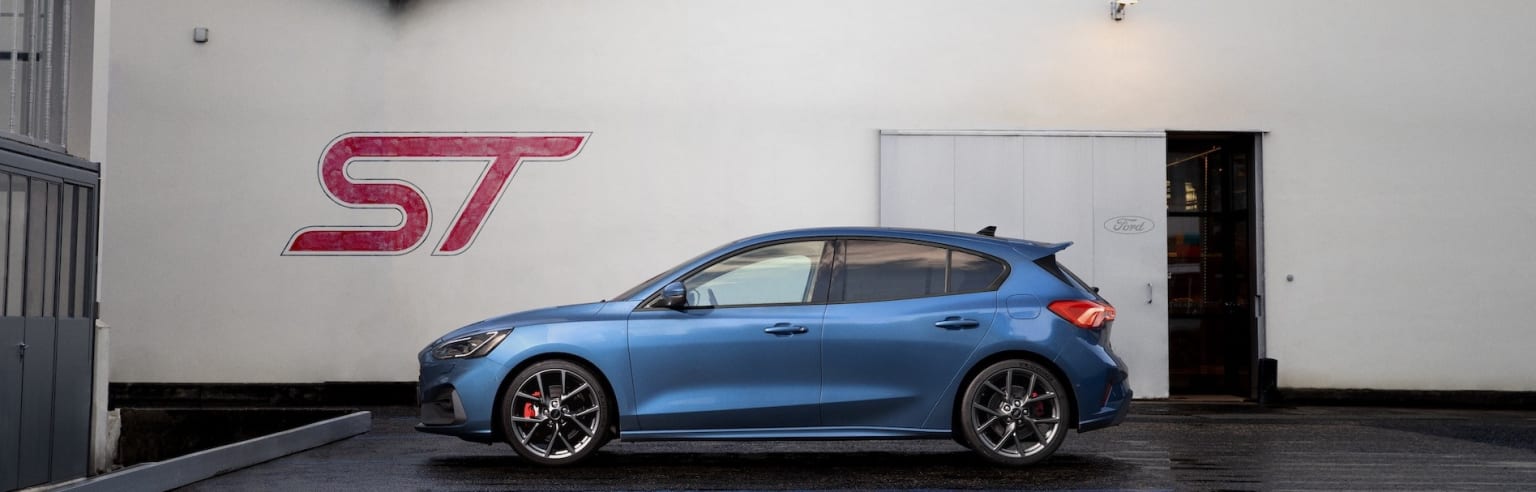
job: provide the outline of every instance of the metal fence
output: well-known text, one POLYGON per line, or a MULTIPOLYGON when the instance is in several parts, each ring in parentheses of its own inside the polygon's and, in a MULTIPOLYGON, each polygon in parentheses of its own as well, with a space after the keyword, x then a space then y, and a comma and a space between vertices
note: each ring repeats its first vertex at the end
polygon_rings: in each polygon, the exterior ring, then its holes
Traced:
POLYGON ((69 85, 69 56, 71 0, 0 0, 0 89, 0 123, 6 125, 0 129, 7 137, 55 150, 62 150, 66 144, 68 99, 66 95, 69 85))
POLYGON ((99 166, 69 156, 0 138, 0 491, 83 477, 88 473, 94 353, 95 283, 99 166))

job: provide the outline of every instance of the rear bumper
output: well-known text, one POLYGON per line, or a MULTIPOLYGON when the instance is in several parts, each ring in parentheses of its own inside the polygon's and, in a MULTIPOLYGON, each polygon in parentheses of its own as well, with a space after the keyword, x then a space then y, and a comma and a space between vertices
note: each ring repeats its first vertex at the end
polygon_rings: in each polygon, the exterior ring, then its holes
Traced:
POLYGON ((1083 344, 1074 358, 1061 361, 1081 371, 1072 373, 1089 375, 1073 385, 1079 412, 1077 429, 1080 433, 1117 425, 1123 421, 1130 408, 1132 393, 1128 380, 1128 369, 1124 361, 1107 348, 1097 345, 1083 344))
POLYGON ((1131 390, 1127 387, 1125 390, 1125 395, 1122 401, 1116 402, 1111 402, 1110 406, 1114 408, 1113 413, 1107 416, 1091 420, 1084 420, 1079 422, 1078 432, 1085 432, 1118 425, 1123 421, 1129 410, 1131 405, 1131 390))

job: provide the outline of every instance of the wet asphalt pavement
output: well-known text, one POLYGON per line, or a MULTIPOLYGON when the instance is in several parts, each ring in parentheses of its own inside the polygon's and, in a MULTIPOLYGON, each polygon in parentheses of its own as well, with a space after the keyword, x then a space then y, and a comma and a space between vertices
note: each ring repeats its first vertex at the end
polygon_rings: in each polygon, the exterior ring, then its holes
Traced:
POLYGON ((408 409, 375 409, 372 432, 193 484, 181 490, 615 490, 656 489, 1084 489, 1270 490, 1285 489, 1536 490, 1536 411, 1450 410, 1330 407, 1262 408, 1253 406, 1137 402, 1123 426, 1081 434, 1073 433, 1052 459, 1032 467, 1013 469, 995 467, 950 441, 723 442, 610 443, 584 464, 558 469, 539 468, 517 458, 505 444, 488 446, 412 431, 416 418, 408 409))

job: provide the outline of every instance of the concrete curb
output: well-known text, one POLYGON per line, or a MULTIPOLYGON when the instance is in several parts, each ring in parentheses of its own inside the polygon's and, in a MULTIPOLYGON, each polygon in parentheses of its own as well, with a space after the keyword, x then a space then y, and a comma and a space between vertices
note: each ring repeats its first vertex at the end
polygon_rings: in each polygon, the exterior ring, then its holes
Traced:
POLYGON ((362 411, 284 431, 186 455, 164 461, 141 464, 111 473, 97 476, 85 481, 68 484, 53 490, 90 492, 101 491, 163 491, 183 486, 224 473, 264 462, 367 432, 371 429, 371 412, 362 411))

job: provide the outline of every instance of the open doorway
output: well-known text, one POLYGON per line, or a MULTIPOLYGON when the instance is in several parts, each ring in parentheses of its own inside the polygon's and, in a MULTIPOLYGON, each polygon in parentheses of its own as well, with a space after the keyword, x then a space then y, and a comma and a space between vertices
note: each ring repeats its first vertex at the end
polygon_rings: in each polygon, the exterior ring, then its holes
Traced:
POLYGON ((1258 275, 1258 168, 1259 135, 1254 133, 1212 132, 1167 132, 1167 195, 1169 354, 1169 383, 1171 396, 1226 396, 1247 399, 1255 397, 1255 377, 1259 352, 1258 275))

